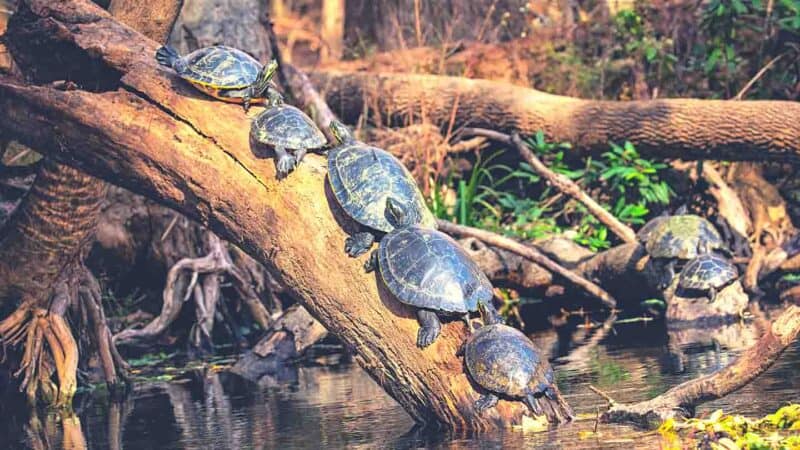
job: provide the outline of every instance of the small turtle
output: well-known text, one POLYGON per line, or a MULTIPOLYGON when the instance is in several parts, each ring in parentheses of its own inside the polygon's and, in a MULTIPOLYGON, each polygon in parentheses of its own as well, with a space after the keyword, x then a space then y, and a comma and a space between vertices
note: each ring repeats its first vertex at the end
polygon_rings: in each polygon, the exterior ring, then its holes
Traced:
POLYGON ((257 115, 253 120, 251 126, 251 138, 258 143, 270 146, 274 149, 277 159, 276 164, 279 177, 285 177, 290 172, 301 162, 308 150, 315 150, 323 148, 327 143, 326 138, 310 117, 296 107, 284 103, 279 99, 272 99, 268 108, 257 115), (293 150, 295 155, 290 155, 286 150, 293 150))
POLYGON ((274 59, 264 67, 255 59, 246 53, 237 49, 221 45, 202 48, 181 57, 176 49, 170 46, 161 46, 156 53, 156 58, 159 64, 174 69, 179 76, 188 81, 201 91, 215 98, 228 102, 241 103, 246 111, 254 100, 259 102, 265 93, 272 102, 281 96, 271 84, 271 79, 277 69, 277 63, 274 59))
POLYGON ((433 343, 441 331, 441 324, 437 314, 463 316, 469 325, 469 313, 477 311, 480 304, 484 309, 487 323, 498 323, 503 322, 492 304, 493 288, 486 276, 456 241, 444 233, 417 225, 420 219, 417 210, 398 203, 393 197, 386 199, 386 214, 394 228, 380 241, 379 248, 373 251, 365 265, 366 272, 371 272, 377 268, 384 283, 392 294, 402 303, 419 308, 416 314, 421 325, 417 338, 417 345, 423 348, 433 343))
POLYGON ((541 353, 530 339, 517 329, 501 324, 493 324, 481 327, 468 338, 462 350, 468 374, 475 383, 488 392, 482 395, 475 403, 476 409, 483 411, 496 405, 500 397, 522 401, 534 415, 546 415, 551 422, 566 422, 571 420, 573 416, 571 409, 563 398, 554 382, 554 371, 546 359, 542 358, 541 353))
MULTIPOLYGON (((328 179, 332 191, 337 201, 348 215, 361 225, 377 232, 387 233, 395 229, 386 217, 386 199, 390 196, 410 210, 409 214, 420 217, 419 225, 428 228, 436 228, 436 220, 427 207, 412 175, 398 159, 386 151, 355 140, 347 127, 339 122, 335 121, 330 124, 331 134, 336 138, 338 146, 328 151, 328 179)), ((374 231, 361 231, 348 238, 345 245, 345 251, 351 256, 356 257, 369 250, 376 238, 374 231)))
POLYGON ((725 244, 718 232, 709 221, 699 216, 687 214, 653 219, 658 221, 646 234, 645 248, 649 256, 658 262, 659 266, 663 265, 659 287, 663 287, 669 284, 675 276, 676 266, 679 261, 687 261, 695 258, 699 255, 709 253, 713 251, 726 251, 725 244))
POLYGON ((738 271, 735 265, 728 259, 718 255, 711 253, 701 255, 689 261, 681 271, 679 277, 678 288, 687 291, 699 291, 708 296, 709 300, 713 302, 718 291, 731 283, 738 278, 738 271))

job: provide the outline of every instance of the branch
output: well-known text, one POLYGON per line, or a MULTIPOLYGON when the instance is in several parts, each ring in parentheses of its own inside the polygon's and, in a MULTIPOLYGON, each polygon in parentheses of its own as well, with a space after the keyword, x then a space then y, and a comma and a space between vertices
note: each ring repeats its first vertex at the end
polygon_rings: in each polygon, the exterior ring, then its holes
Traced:
POLYGON ((700 403, 717 399, 729 394, 746 385, 768 369, 795 339, 800 332, 800 307, 791 304, 777 318, 766 333, 751 347, 745 350, 734 363, 719 371, 681 384, 650 400, 628 405, 620 404, 612 407, 601 417, 604 422, 630 422, 645 427, 654 428, 668 418, 690 416, 695 405, 700 403))
POLYGON ((584 205, 590 213, 606 226, 623 241, 629 243, 638 243, 635 232, 629 227, 621 222, 593 199, 577 184, 568 178, 552 171, 534 154, 522 140, 518 134, 508 135, 485 129, 467 128, 462 131, 467 134, 483 136, 514 146, 525 161, 540 175, 557 189, 575 199, 584 205))
POLYGON ((455 224, 440 219, 437 223, 440 230, 449 234, 473 237, 486 243, 518 254, 563 277, 585 291, 592 296, 599 299, 609 308, 615 308, 617 303, 614 298, 600 287, 579 275, 565 268, 547 257, 534 248, 497 234, 487 231, 455 224))

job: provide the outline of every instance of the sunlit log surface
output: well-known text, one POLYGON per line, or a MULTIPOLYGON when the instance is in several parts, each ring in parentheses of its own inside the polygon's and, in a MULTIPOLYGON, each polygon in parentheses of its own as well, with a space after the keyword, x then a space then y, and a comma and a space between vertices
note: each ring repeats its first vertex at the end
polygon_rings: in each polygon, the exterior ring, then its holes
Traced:
POLYGON ((40 81, 67 78, 96 93, 83 90, 59 91, 47 86, 31 86, 0 77, 0 109, 3 115, 2 126, 20 140, 61 161, 155 199, 198 220, 260 260, 333 333, 349 347, 365 370, 418 421, 437 420, 453 428, 503 428, 519 422, 524 410, 523 404, 503 401, 494 409, 478 416, 472 405, 478 397, 463 372, 461 360, 454 356, 466 333, 462 322, 449 322, 435 344, 423 351, 415 346, 418 325, 410 308, 404 307, 380 289, 374 276, 363 273, 363 260, 348 259, 342 250, 346 235, 339 223, 348 224, 334 208, 325 188, 325 166, 322 159, 310 154, 295 173, 278 183, 273 160, 258 158, 250 151, 249 122, 239 107, 216 102, 202 96, 168 71, 158 67, 153 57, 157 44, 122 25, 88 1, 29 1, 22 5, 30 10, 14 17, 9 34, 15 51, 28 65, 38 65, 40 81), (60 51, 59 64, 49 64, 47 56, 60 51))

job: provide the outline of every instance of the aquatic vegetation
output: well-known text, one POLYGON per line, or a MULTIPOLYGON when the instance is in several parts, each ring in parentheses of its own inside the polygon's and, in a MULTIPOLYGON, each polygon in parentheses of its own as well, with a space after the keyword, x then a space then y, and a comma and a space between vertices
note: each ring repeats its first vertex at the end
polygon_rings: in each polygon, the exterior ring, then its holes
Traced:
POLYGON ((775 413, 767 415, 760 419, 752 419, 739 415, 724 414, 722 410, 717 410, 705 419, 694 418, 683 421, 669 420, 665 421, 658 430, 665 441, 665 448, 683 448, 692 447, 718 449, 800 449, 800 412, 800 404, 791 404, 778 409, 775 413))

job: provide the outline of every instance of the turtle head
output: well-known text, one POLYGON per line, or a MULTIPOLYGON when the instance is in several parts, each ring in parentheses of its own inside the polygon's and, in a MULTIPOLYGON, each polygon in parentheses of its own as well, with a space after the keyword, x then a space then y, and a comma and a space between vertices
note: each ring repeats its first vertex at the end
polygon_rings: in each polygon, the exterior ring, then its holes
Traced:
POLYGON ((348 127, 339 121, 338 120, 334 120, 330 123, 329 128, 331 133, 335 139, 337 144, 342 145, 353 141, 354 137, 348 127))
POLYGON ((278 63, 277 60, 273 59, 265 66, 264 71, 264 76, 265 76, 267 80, 271 80, 277 71, 278 67, 278 63))
POLYGON ((274 87, 270 86, 273 77, 278 69, 278 65, 277 61, 273 59, 267 64, 261 68, 256 79, 250 88, 250 95, 254 98, 261 98, 266 92, 268 97, 269 97, 270 103, 274 103, 274 94, 277 94, 277 91, 274 91, 274 87))
POLYGON ((387 197, 386 204, 386 218, 391 225, 396 228, 404 228, 418 223, 422 220, 420 214, 415 210, 401 203, 397 200, 391 197, 387 197))

